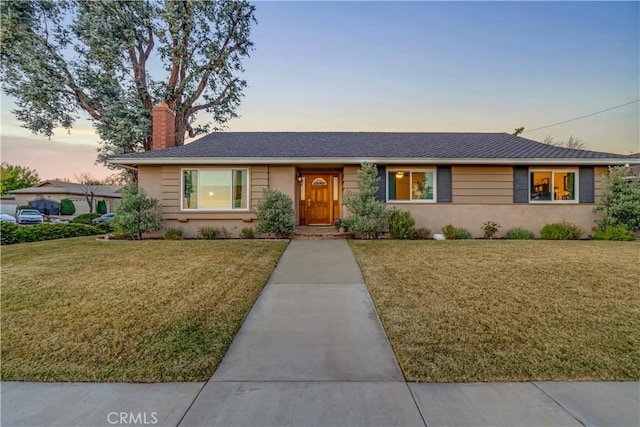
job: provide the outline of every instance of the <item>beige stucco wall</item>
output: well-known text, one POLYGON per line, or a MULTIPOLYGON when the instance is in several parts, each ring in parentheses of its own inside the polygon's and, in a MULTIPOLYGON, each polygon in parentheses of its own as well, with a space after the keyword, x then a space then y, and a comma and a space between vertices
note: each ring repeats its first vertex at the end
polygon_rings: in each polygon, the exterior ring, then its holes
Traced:
POLYGON ((411 213, 416 222, 416 227, 427 227, 434 233, 439 233, 444 225, 451 224, 459 228, 466 228, 476 237, 483 237, 482 225, 488 221, 494 221, 501 226, 498 237, 503 237, 507 230, 514 227, 520 227, 528 229, 538 236, 541 228, 548 223, 566 221, 579 225, 585 233, 585 237, 589 234, 596 218, 593 212, 594 205, 588 204, 569 204, 551 205, 529 204, 510 204, 506 205, 484 204, 424 204, 420 205, 396 204, 388 204, 400 210, 412 212, 411 213))
POLYGON ((292 200, 296 201, 296 168, 293 166, 270 166, 268 169, 268 175, 269 179, 268 183, 270 188, 281 192, 289 196, 292 200))

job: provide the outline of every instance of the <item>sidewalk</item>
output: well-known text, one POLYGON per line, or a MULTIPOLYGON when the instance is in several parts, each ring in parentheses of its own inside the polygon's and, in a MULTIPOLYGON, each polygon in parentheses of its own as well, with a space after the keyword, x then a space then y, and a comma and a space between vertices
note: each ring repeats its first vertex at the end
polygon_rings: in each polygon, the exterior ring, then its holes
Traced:
POLYGON ((397 425, 416 426, 571 426, 640 426, 640 382, 608 383, 598 382, 544 383, 426 384, 406 383, 376 312, 352 253, 345 241, 294 241, 290 244, 217 370, 208 383, 158 384, 78 384, 2 383, 2 425, 137 425, 200 426, 393 426, 397 425))

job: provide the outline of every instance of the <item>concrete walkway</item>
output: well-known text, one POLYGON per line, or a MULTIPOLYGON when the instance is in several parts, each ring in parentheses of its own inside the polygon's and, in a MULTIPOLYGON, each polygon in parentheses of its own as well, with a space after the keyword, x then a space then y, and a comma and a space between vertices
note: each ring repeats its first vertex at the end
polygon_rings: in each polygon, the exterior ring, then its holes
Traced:
POLYGON ((163 384, 74 384, 2 383, 2 426, 24 425, 63 426, 153 425, 182 426, 499 426, 640 426, 640 382, 610 383, 597 382, 555 383, 407 384, 379 320, 352 253, 346 241, 292 241, 214 375, 207 383, 163 384))

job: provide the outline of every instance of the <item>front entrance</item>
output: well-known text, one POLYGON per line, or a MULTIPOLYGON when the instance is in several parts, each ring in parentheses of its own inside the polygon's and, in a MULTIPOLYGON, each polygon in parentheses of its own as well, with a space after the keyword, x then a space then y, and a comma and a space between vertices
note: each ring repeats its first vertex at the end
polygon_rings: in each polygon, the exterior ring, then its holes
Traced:
POLYGON ((300 203, 299 207, 300 221, 300 225, 332 225, 339 216, 339 184, 339 175, 336 173, 303 173, 300 184, 300 203))

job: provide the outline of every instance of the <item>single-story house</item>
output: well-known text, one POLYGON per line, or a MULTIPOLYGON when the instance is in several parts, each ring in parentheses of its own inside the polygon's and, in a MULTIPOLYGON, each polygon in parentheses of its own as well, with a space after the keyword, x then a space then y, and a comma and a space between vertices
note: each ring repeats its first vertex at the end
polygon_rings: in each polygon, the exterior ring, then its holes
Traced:
POLYGON ((467 228, 477 237, 482 235, 481 226, 485 221, 494 221, 501 225, 501 234, 512 227, 524 227, 536 233, 548 222, 570 221, 589 231, 594 224, 595 217, 593 211, 602 191, 602 180, 611 165, 640 164, 640 159, 618 154, 560 148, 504 133, 380 132, 215 132, 183 146, 174 146, 174 120, 172 111, 163 103, 153 109, 153 150, 119 156, 112 159, 112 163, 137 169, 139 182, 149 195, 160 200, 167 226, 183 228, 185 236, 195 236, 198 228, 206 225, 224 227, 236 233, 256 220, 255 210, 265 188, 277 189, 294 199, 297 225, 329 225, 348 214, 343 203, 346 192, 357 190, 357 172, 364 161, 377 164, 380 181, 377 197, 391 207, 411 212, 418 226, 438 231, 446 224, 467 228))
MULTIPOLYGON (((46 180, 35 186, 11 191, 8 192, 15 197, 15 203, 19 206, 29 206, 40 211, 45 214, 50 215, 60 215, 60 202, 64 199, 69 199, 73 202, 76 209, 76 214, 89 213, 89 205, 85 196, 87 191, 83 185, 77 183, 55 180, 46 180)), ((123 186, 97 185, 90 187, 94 195, 92 212, 96 212, 97 203, 103 199, 106 203, 107 211, 111 212, 115 210, 117 203, 121 200, 123 186)))

